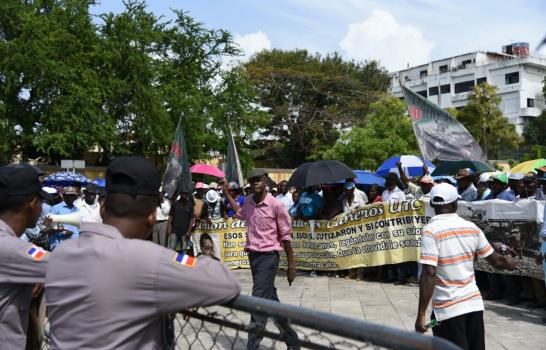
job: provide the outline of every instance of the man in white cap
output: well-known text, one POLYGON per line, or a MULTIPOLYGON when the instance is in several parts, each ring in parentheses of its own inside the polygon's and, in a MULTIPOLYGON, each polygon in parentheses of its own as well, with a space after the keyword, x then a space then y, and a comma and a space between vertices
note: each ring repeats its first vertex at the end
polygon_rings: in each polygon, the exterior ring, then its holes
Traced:
POLYGON ((516 197, 519 195, 518 190, 518 186, 525 176, 523 173, 510 173, 506 175, 508 176, 509 191, 510 193, 516 197))
POLYGON ((423 333, 428 330, 426 310, 432 298, 432 318, 440 323, 433 328, 433 334, 449 340, 464 349, 471 350, 485 350, 483 313, 484 307, 481 295, 475 281, 473 262, 476 257, 485 258, 493 267, 511 270, 516 269, 516 262, 509 257, 496 253, 481 230, 473 223, 465 220, 457 215, 457 202, 460 197, 456 188, 448 184, 442 183, 433 187, 430 193, 431 204, 436 214, 422 230, 420 262, 422 266, 420 282, 418 315, 415 324, 416 331, 423 333))
POLYGON ((477 196, 476 200, 483 200, 491 194, 491 189, 489 188, 490 174, 486 173, 482 173, 479 177, 477 188, 477 196))
POLYGON ((205 199, 202 211, 202 218, 206 219, 209 223, 213 220, 227 219, 226 209, 224 204, 217 190, 219 185, 215 182, 211 182, 205 195, 205 199))

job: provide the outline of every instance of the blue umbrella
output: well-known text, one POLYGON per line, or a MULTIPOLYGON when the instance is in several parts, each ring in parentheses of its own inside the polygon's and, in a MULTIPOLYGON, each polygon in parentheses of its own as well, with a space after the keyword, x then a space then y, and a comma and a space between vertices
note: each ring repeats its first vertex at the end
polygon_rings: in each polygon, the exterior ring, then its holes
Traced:
MULTIPOLYGON (((402 167, 407 176, 414 177, 423 175, 423 160, 419 157, 411 155, 404 155, 400 156, 395 156, 390 158, 383 163, 375 173, 383 177, 385 177, 389 172, 393 172, 398 174, 398 170, 396 165, 397 161, 402 163, 402 167)), ((433 172, 436 167, 430 161, 426 161, 429 172, 433 172)))
POLYGON ((385 179, 370 171, 364 170, 354 170, 354 172, 357 176, 355 180, 357 184, 368 185, 369 185, 377 184, 384 188, 385 183, 385 179))
POLYGON ((105 188, 105 179, 101 178, 97 178, 92 182, 97 186, 103 188, 105 188))
POLYGON ((80 185, 85 185, 91 182, 91 180, 85 176, 81 174, 69 172, 58 172, 50 175, 45 178, 43 182, 43 186, 73 186, 77 184, 80 185))

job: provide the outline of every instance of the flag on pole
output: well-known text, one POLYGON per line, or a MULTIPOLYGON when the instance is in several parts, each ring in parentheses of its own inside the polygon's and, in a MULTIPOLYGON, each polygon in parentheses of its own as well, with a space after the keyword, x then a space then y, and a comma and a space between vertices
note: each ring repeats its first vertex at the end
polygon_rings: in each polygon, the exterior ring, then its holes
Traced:
POLYGON ((225 171, 228 182, 234 182, 238 183, 241 188, 244 186, 244 181, 242 169, 237 150, 233 136, 232 128, 228 124, 228 133, 227 137, 228 141, 228 148, 226 160, 226 171, 225 171))
POLYGON ((413 128, 420 151, 424 159, 431 160, 476 160, 487 163, 487 158, 479 145, 474 138, 461 123, 449 114, 425 98, 402 85, 401 86, 409 114, 412 120, 413 128))
POLYGON ((181 127, 181 122, 180 119, 175 132, 174 139, 171 148, 169 162, 166 169, 162 184, 162 188, 171 199, 177 191, 183 189, 189 192, 192 192, 192 180, 189 166, 189 162, 186 145, 185 144, 184 134, 181 127))

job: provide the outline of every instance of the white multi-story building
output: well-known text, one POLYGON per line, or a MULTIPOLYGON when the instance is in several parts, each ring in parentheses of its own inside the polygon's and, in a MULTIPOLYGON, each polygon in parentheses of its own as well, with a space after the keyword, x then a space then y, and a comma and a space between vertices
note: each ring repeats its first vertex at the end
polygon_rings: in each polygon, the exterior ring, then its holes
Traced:
POLYGON ((469 102, 469 96, 474 85, 486 82, 497 87, 497 93, 501 98, 500 107, 505 117, 516 127, 516 131, 521 134, 530 118, 538 117, 546 107, 542 92, 543 82, 546 77, 546 58, 538 56, 528 56, 528 43, 527 50, 512 50, 512 46, 521 45, 516 47, 520 49, 526 43, 519 43, 503 47, 503 51, 511 54, 478 51, 431 62, 430 63, 391 73, 391 86, 390 91, 394 96, 401 97, 400 79, 406 87, 420 94, 443 109, 448 107, 461 108, 469 102))

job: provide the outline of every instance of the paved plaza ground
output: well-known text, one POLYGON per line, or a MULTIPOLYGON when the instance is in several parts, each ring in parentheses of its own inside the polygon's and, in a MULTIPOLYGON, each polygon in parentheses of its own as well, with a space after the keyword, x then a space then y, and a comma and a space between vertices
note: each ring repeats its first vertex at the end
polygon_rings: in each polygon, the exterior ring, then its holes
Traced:
MULTIPOLYGON (((297 276, 296 280, 290 288, 282 271, 277 278, 278 295, 282 302, 322 311, 334 313, 372 322, 383 324, 413 332, 418 300, 418 288, 414 286, 399 286, 375 282, 348 280, 342 278, 297 276)), ((546 317, 546 310, 542 309, 534 310, 521 306, 511 307, 502 302, 486 301, 484 318, 485 322, 487 349, 508 349, 512 350, 529 349, 533 350, 546 349, 546 325, 541 323, 541 317, 546 317)), ((251 294, 252 280, 249 270, 236 270, 235 272, 241 282, 244 294, 251 294)))

